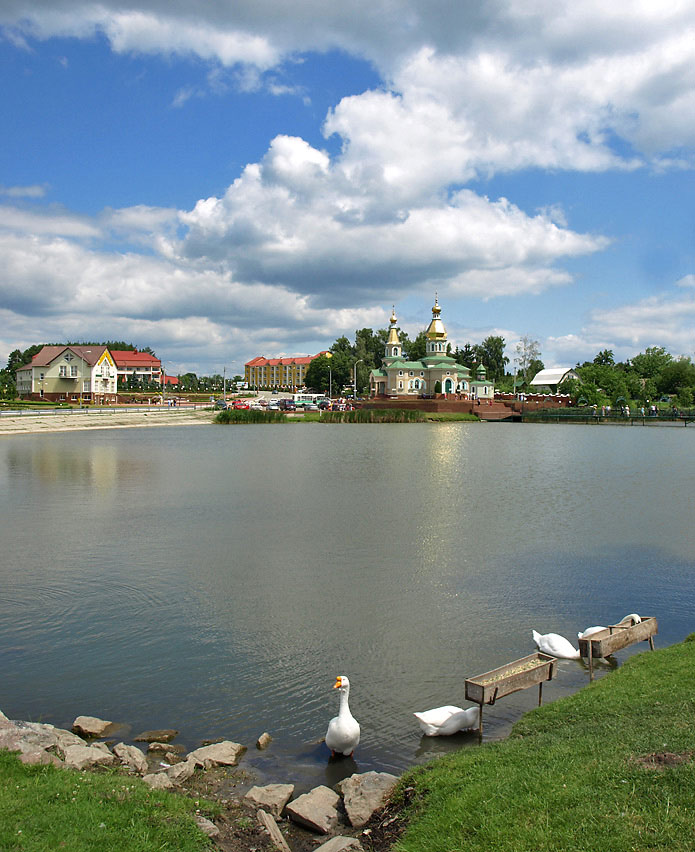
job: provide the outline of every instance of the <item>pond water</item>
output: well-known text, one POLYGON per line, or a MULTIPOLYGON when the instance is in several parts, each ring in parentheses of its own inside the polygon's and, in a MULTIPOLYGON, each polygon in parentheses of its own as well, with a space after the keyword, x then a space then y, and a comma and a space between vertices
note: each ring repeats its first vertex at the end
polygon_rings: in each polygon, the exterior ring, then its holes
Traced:
MULTIPOLYGON (((658 617, 657 648, 680 640, 695 629, 695 515, 691 485, 695 479, 695 429, 456 423, 450 424, 335 426, 316 424, 104 430, 0 439, 2 542, 0 576, 0 707, 9 717, 41 720, 67 727, 81 713, 127 723, 133 735, 146 728, 177 727, 180 742, 195 748, 202 738, 226 737, 250 746, 245 762, 266 781, 296 781, 301 790, 356 771, 402 769, 452 748, 477 747, 475 734, 423 739, 412 713, 445 704, 465 705, 464 679, 534 652, 531 631, 560 633, 573 640, 588 625, 614 623, 630 611, 658 617), (338 673, 351 677, 350 707, 362 726, 362 741, 353 759, 330 763, 322 737, 338 703, 332 686, 338 673), (264 730, 274 737, 269 750, 259 753, 252 745, 264 730)), ((485 711, 485 739, 498 738, 537 701, 536 689, 509 696, 485 711)), ((577 661, 561 661, 557 678, 543 687, 546 702, 571 693, 589 681, 586 668, 577 661)), ((644 644, 619 653, 618 662, 649 647, 644 644)))

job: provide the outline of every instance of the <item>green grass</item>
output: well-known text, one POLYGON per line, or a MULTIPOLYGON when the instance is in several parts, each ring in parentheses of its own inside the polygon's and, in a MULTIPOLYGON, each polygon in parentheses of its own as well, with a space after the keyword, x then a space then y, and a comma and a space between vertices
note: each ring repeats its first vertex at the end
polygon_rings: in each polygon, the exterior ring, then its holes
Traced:
POLYGON ((214 422, 220 424, 247 424, 270 423, 285 423, 290 422, 287 417, 283 412, 275 411, 261 411, 245 409, 229 409, 220 411, 214 418, 214 422))
POLYGON ((695 803, 695 695, 692 672, 695 668, 695 642, 687 641, 668 649, 636 655, 615 671, 572 696, 528 713, 514 728, 507 741, 461 751, 407 774, 399 787, 414 786, 416 795, 406 814, 410 825, 394 849, 400 852, 526 852, 567 852, 649 850, 676 852, 695 849, 693 810, 695 803), (665 752, 691 756, 682 763, 658 769, 648 768, 638 758, 665 752))
POLYGON ((0 751, 0 849, 4 852, 53 852, 63 849, 67 852, 181 852, 198 852, 212 848, 211 842, 195 825, 193 814, 198 806, 210 815, 215 805, 160 791, 154 791, 137 779, 112 771, 86 773, 46 766, 23 766, 14 754, 0 751))

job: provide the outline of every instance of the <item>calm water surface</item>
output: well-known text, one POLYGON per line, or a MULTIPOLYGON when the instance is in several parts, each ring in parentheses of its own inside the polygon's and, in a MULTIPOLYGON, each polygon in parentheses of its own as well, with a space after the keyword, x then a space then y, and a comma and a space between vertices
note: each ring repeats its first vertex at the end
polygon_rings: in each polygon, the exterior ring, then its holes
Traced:
MULTIPOLYGON (((156 428, 8 437, 0 440, 0 510, 2 518, 0 582, 0 708, 13 718, 40 719, 64 726, 81 713, 126 722, 134 735, 144 728, 176 727, 189 748, 205 737, 227 737, 251 746, 264 730, 275 738, 267 753, 250 748, 245 762, 267 780, 297 780, 301 789, 371 768, 398 771, 452 748, 476 746, 474 735, 423 739, 411 713, 448 703, 465 705, 463 680, 534 651, 531 629, 573 637, 588 625, 612 623, 632 611, 659 618, 658 647, 678 641, 694 629, 695 579, 695 429, 491 424, 292 426, 156 428), (362 742, 353 761, 329 766, 321 739, 338 703, 331 687, 337 674, 350 675, 352 709, 362 726, 362 742)), ((486 738, 500 737, 537 699, 530 689, 486 709, 486 738)), ((581 663, 562 661, 558 677, 543 689, 547 701, 574 691, 589 679, 581 663)), ((620 653, 620 661, 648 646, 620 653)))

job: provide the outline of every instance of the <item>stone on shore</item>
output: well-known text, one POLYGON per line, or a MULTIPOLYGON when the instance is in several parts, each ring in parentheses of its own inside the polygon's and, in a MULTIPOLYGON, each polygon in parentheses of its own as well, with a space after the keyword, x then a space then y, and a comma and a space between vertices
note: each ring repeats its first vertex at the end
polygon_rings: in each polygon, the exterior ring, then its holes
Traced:
POLYGON ((295 822, 321 834, 327 834, 335 828, 338 822, 338 816, 337 805, 340 798, 337 793, 326 786, 322 785, 300 796, 286 806, 287 812, 291 819, 295 822))
POLYGON ((262 808, 272 815, 275 819, 279 819, 285 806, 294 792, 294 784, 270 784, 265 786, 253 786, 246 794, 244 798, 247 802, 257 807, 262 808))
POLYGON ((200 815, 195 815, 195 821, 199 828, 208 836, 212 838, 219 837, 220 831, 215 824, 206 818, 200 815))
POLYGON ((64 766, 63 761, 59 759, 56 755, 52 754, 41 748, 36 748, 25 744, 19 756, 19 761, 26 765, 46 765, 50 764, 56 766, 64 766))
POLYGON ((133 738, 133 742, 145 742, 150 743, 155 742, 168 743, 178 735, 179 731, 172 729, 163 729, 159 730, 145 731, 133 738))
POLYGON ((74 721, 72 725, 72 730, 74 733, 89 737, 100 737, 104 736, 107 730, 112 726, 113 722, 104 720, 91 716, 78 716, 74 721))
POLYGON ((114 746, 113 752, 119 759, 122 763, 138 774, 143 775, 148 774, 149 768, 145 755, 142 750, 135 746, 126 744, 121 742, 114 746))
POLYGON ((359 840, 355 837, 335 836, 317 848, 312 852, 362 852, 363 847, 359 840))
POLYGON ((246 751, 246 747, 240 744, 229 741, 224 741, 220 743, 202 747, 191 752, 187 755, 187 760, 193 759, 197 763, 207 769, 215 766, 222 765, 233 766, 237 764, 240 757, 246 751))
POLYGON ((65 751, 65 767, 81 770, 94 767, 98 765, 107 766, 112 765, 116 762, 116 758, 112 753, 93 746, 86 746, 74 745, 68 747, 65 751))
POLYGON ((153 773, 143 776, 142 780, 153 789, 158 790, 168 790, 173 789, 174 784, 164 771, 159 773, 153 773))
POLYGON ((361 827, 366 824, 374 812, 382 806, 398 780, 396 776, 389 773, 380 773, 372 771, 362 774, 354 774, 340 782, 337 787, 343 795, 344 805, 352 827, 361 827))
POLYGON ((166 771, 166 773, 171 780, 176 784, 180 784, 192 777, 195 772, 197 764, 195 760, 188 759, 184 762, 181 762, 169 767, 166 771))
MULTIPOLYGON (((149 742, 147 752, 160 752, 167 753, 171 752, 176 753, 183 753, 186 751, 185 746, 181 745, 155 741, 149 742)), ((141 742, 146 740, 137 740, 141 742)))

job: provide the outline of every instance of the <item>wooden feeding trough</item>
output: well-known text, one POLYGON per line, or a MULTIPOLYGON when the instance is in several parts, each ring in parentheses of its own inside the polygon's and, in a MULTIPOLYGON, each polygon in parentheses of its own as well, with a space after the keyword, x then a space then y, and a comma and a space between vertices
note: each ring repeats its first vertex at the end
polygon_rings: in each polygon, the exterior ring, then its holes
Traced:
POLYGON ((538 684, 539 688, 538 699, 539 707, 542 702, 542 690, 543 682, 551 680, 555 674, 557 666, 557 659, 549 655, 537 652, 480 675, 465 680, 465 698, 476 703, 480 706, 478 735, 482 739, 483 723, 483 704, 494 705, 497 699, 538 684))
POLYGON ((649 641, 650 650, 654 650, 653 636, 659 631, 656 617, 647 617, 636 623, 631 619, 627 619, 616 625, 612 625, 583 639, 579 639, 579 649, 581 657, 588 659, 590 680, 593 680, 593 658, 605 658, 622 649, 640 641, 649 641))

